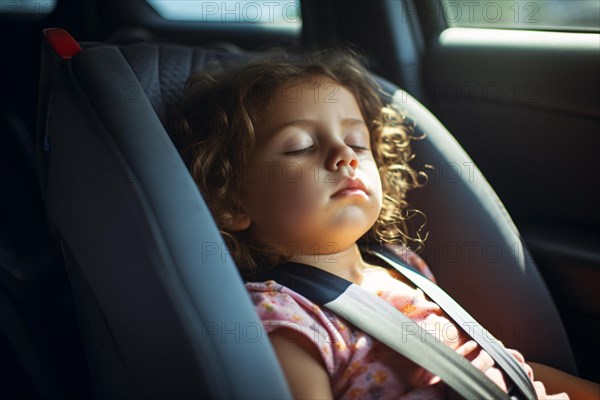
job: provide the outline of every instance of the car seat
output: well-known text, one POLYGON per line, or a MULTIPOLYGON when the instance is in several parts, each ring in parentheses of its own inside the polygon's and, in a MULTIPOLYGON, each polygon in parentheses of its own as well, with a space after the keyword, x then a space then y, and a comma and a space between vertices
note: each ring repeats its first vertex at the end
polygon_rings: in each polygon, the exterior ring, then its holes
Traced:
MULTIPOLYGON (((178 98, 191 71, 201 68, 216 68, 225 61, 242 62, 252 58, 252 53, 151 43, 118 46, 100 43, 78 43, 61 29, 44 30, 37 131, 38 172, 49 224, 61 244, 74 299, 95 397, 170 398, 206 397, 217 398, 290 398, 287 385, 230 255, 198 190, 165 129, 169 104, 178 98)), ((409 201, 427 214, 430 234, 425 255, 441 285, 479 321, 508 346, 521 350, 529 360, 542 362, 571 373, 577 372, 565 331, 552 300, 512 221, 479 170, 440 122, 414 98, 383 79, 376 79, 416 123, 417 131, 428 136, 414 145, 418 159, 436 167, 424 189, 415 190, 409 201)))

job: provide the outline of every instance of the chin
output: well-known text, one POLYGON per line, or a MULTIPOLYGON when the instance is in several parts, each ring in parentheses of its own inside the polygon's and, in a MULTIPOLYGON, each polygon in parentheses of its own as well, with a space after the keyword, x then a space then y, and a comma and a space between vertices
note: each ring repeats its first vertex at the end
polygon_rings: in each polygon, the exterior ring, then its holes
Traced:
POLYGON ((332 237, 336 237, 339 239, 334 242, 339 245, 340 249, 349 247, 354 244, 366 233, 371 229, 371 225, 363 229, 356 229, 356 227, 351 227, 344 229, 340 230, 337 234, 332 234, 331 238, 332 237))

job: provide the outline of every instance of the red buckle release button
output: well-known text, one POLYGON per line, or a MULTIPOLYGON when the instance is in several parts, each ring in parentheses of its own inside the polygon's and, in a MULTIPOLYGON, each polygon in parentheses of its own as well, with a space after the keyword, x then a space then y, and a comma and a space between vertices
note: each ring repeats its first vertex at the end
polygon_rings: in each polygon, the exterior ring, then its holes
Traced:
POLYGON ((64 60, 66 60, 78 54, 82 49, 75 39, 65 30, 60 28, 48 28, 43 31, 47 41, 49 43, 56 55, 60 57, 64 60))

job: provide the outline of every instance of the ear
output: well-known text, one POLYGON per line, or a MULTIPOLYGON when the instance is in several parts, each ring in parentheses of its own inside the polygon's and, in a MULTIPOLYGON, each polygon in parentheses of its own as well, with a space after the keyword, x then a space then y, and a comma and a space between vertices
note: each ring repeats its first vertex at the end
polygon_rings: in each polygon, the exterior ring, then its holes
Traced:
POLYGON ((242 231, 248 228, 251 224, 251 220, 249 216, 243 212, 239 212, 232 217, 228 225, 229 229, 235 232, 242 231))

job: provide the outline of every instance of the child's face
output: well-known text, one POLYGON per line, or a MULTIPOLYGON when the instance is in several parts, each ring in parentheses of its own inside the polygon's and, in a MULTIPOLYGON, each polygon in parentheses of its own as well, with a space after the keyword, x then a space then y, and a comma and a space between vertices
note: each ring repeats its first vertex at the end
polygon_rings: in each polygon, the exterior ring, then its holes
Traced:
POLYGON ((374 224, 381 210, 382 190, 378 170, 370 148, 369 132, 354 96, 347 89, 325 77, 316 76, 282 85, 275 90, 273 102, 261 116, 255 152, 251 156, 241 194, 241 200, 245 218, 238 220, 237 229, 242 230, 248 226, 248 232, 261 243, 268 243, 288 254, 319 254, 336 252, 348 248, 374 224), (342 190, 356 185, 360 188, 342 190))

